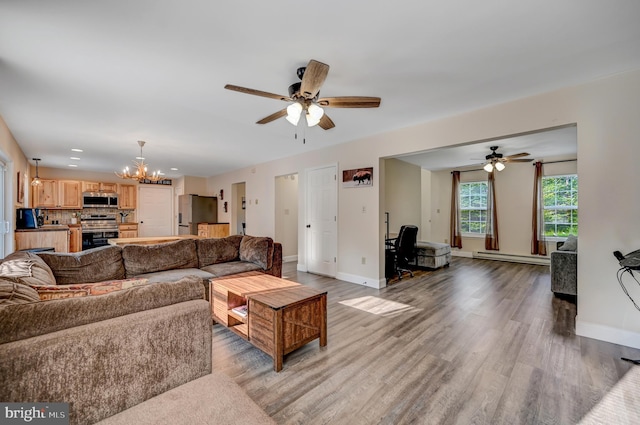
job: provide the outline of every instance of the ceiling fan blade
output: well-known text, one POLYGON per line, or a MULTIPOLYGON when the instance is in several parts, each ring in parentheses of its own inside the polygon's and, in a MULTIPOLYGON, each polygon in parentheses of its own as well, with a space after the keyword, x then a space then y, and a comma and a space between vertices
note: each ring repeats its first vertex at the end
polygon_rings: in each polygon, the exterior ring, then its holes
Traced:
POLYGON ((276 112, 256 122, 258 124, 265 124, 276 120, 287 115, 287 110, 286 108, 284 109, 276 112))
POLYGON ((300 93, 303 96, 308 99, 314 98, 318 93, 327 76, 329 69, 329 65, 313 60, 310 61, 306 68, 301 82, 300 93))
POLYGON ((340 97, 327 97, 318 99, 317 103, 322 107, 345 108, 375 108, 380 105, 381 99, 378 97, 350 96, 342 96, 340 97))
POLYGON ((325 130, 328 130, 335 127, 335 125, 333 121, 326 115, 328 114, 323 114, 318 125, 325 130))
POLYGON ((504 157, 508 159, 518 158, 523 156, 527 156, 531 154, 523 152, 521 153, 510 155, 504 157))
POLYGON ((532 162, 534 160, 533 158, 529 159, 511 159, 507 158, 506 157, 505 162, 532 162))
POLYGON ((280 95, 253 89, 242 87, 228 84, 223 88, 230 90, 252 95, 254 95, 268 98, 285 101, 291 101, 292 99, 287 96, 280 95))

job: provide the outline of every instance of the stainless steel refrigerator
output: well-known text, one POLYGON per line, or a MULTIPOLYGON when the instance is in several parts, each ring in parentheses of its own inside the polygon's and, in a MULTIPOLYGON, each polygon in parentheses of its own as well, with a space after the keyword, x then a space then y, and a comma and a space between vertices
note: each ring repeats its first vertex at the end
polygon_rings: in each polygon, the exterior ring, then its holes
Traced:
POLYGON ((199 231, 197 227, 198 223, 217 223, 217 197, 191 195, 179 195, 178 234, 187 234, 197 235, 199 231))

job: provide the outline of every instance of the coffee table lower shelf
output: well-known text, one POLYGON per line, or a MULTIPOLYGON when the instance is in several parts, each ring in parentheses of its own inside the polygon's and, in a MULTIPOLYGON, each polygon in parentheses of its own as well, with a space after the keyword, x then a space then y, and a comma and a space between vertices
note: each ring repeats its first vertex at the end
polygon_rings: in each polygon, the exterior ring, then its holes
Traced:
POLYGON ((283 368, 283 356, 318 338, 320 347, 327 346, 326 291, 324 292, 282 279, 267 275, 261 276, 263 287, 255 287, 256 277, 252 274, 250 279, 239 278, 235 279, 212 279, 210 287, 213 319, 217 322, 226 326, 231 330, 273 358, 274 369, 277 373, 283 368), (246 317, 242 317, 231 309, 246 304, 248 309, 246 317))

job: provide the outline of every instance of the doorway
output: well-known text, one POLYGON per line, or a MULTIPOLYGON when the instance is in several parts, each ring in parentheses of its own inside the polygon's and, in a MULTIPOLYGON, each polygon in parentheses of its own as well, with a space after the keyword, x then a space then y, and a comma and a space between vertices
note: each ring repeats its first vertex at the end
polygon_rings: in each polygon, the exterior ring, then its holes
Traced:
POLYGON ((165 236, 174 234, 173 217, 173 188, 171 187, 156 185, 139 185, 138 190, 138 205, 137 218, 139 223, 138 230, 139 237, 165 236))
POLYGON ((283 262, 297 261, 298 257, 298 204, 299 200, 298 191, 298 174, 294 173, 275 177, 275 240, 282 244, 283 254, 283 262))
POLYGON ((230 234, 235 234, 242 235, 246 234, 246 182, 241 182, 232 184, 232 200, 233 204, 231 217, 230 230, 230 234))
POLYGON ((306 234, 306 256, 307 270, 312 273, 320 274, 332 277, 336 277, 337 265, 337 165, 306 170, 306 224, 305 228, 306 234))

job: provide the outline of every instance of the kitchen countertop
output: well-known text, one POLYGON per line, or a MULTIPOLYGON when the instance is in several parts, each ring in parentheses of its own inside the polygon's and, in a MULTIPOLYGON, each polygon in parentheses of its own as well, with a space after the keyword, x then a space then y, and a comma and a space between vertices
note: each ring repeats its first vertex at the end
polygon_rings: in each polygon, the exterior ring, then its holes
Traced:
POLYGON ((46 225, 33 229, 17 229, 14 231, 19 232, 32 232, 53 231, 69 231, 69 225, 60 224, 58 225, 46 225))

